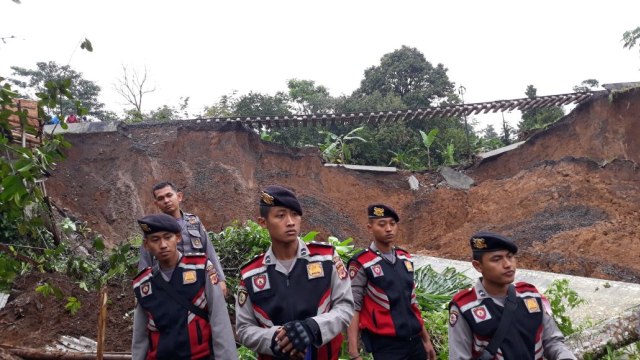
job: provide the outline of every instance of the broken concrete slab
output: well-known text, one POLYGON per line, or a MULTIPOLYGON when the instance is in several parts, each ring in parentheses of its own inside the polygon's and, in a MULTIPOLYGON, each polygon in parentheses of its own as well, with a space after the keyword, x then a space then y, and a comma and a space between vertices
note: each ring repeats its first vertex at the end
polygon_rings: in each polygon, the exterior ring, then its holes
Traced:
POLYGON ((468 176, 452 169, 448 167, 442 167, 440 170, 440 174, 444 177, 445 181, 452 187, 457 189, 461 189, 468 190, 474 184, 474 180, 468 176))

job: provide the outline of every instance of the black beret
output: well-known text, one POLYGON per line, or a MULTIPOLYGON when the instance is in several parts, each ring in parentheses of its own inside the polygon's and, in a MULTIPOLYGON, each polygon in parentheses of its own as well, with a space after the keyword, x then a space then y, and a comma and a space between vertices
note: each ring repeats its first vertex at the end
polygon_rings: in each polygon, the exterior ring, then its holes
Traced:
POLYGON ((291 191, 281 186, 274 185, 266 187, 260 194, 260 206, 268 207, 279 206, 287 208, 295 211, 302 216, 302 210, 301 206, 296 197, 291 191))
POLYGON ((141 229, 145 235, 149 235, 157 232, 164 231, 175 233, 181 233, 181 228, 176 219, 170 215, 164 214, 160 214, 148 215, 138 220, 139 225, 141 229))
POLYGON ((399 217, 392 207, 382 204, 374 204, 368 206, 367 211, 368 217, 369 219, 388 218, 393 218, 397 222, 399 222, 399 217))
POLYGON ((481 232, 474 233, 470 239, 470 245, 473 252, 488 252, 502 250, 507 250, 515 254, 518 250, 517 246, 511 239, 496 233, 481 231, 481 232))

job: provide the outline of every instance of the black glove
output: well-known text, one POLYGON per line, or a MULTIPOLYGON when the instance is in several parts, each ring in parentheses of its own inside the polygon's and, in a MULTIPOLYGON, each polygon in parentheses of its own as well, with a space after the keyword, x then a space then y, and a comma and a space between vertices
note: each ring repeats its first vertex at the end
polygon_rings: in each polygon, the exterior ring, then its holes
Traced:
POLYGON ((279 332, 277 330, 273 335, 271 343, 270 348, 274 355, 274 358, 283 358, 286 356, 285 355, 281 350, 276 341, 276 338, 279 332))
POLYGON ((294 349, 300 352, 304 352, 312 342, 311 340, 310 333, 305 327, 304 322, 297 320, 286 323, 283 328, 286 332, 287 337, 292 345, 294 349))

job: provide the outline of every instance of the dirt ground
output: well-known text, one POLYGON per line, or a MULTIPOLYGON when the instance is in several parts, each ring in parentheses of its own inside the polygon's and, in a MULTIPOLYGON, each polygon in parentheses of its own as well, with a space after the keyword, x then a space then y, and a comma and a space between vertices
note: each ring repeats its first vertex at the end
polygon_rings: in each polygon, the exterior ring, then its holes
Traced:
MULTIPOLYGON (((467 169, 459 169, 475 180, 477 184, 468 191, 451 189, 436 172, 385 174, 324 167, 316 148, 292 149, 261 141, 256 134, 233 125, 182 123, 121 127, 118 132, 67 135, 73 146, 46 184, 52 201, 68 216, 87 223, 113 245, 137 233, 135 218, 155 211, 150 192, 152 185, 162 180, 171 180, 185 191, 184 209, 199 215, 209 230, 218 231, 235 220, 256 219, 259 189, 269 184, 283 184, 298 194, 304 209, 303 231, 318 230, 322 236, 353 237, 359 246, 365 246, 369 240, 364 226, 366 206, 374 201, 393 205, 401 215, 400 243, 411 251, 441 257, 464 260, 469 258, 467 239, 477 230, 493 230, 512 236, 520 247, 519 267, 640 283, 640 223, 638 217, 640 210, 640 88, 615 95, 610 99, 603 95, 582 104, 552 127, 535 135, 519 148, 492 159, 486 159, 467 169), (422 185, 418 191, 410 191, 407 179, 411 175, 416 176, 422 185)), ((98 311, 88 306, 73 318, 65 314, 57 300, 43 298, 30 290, 45 277, 64 283, 58 276, 47 274, 20 279, 5 309, 0 312, 0 343, 39 345, 50 343, 57 334, 95 336, 95 318, 98 311)), ((124 315, 134 306, 129 288, 110 287, 111 307, 107 350, 120 351, 129 349, 131 320, 124 315)), ((67 284, 70 292, 87 297, 72 284, 67 284)))

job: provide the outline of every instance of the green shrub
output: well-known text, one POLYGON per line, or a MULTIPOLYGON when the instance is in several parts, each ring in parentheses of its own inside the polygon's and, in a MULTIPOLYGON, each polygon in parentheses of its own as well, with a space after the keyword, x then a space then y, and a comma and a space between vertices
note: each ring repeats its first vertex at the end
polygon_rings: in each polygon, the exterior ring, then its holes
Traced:
POLYGON ((553 315, 553 317, 559 328, 565 336, 567 336, 577 331, 567 313, 567 311, 585 302, 585 300, 578 295, 577 292, 569 287, 569 281, 566 279, 559 279, 552 282, 545 293, 545 295, 549 301, 553 315))
POLYGON ((209 235, 212 243, 216 249, 222 266, 224 268, 228 287, 230 294, 235 294, 239 280, 239 268, 254 257, 259 254, 265 251, 271 243, 268 231, 249 219, 243 224, 236 220, 229 226, 219 233, 210 232, 209 235))

